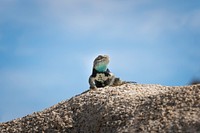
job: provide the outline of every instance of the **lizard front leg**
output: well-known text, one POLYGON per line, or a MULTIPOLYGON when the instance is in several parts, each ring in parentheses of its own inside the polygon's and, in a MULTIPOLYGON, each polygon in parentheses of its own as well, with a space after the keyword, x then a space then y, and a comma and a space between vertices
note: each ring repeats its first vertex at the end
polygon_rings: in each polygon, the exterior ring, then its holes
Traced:
POLYGON ((96 89, 97 88, 95 84, 95 78, 91 76, 89 78, 90 89, 96 89))
POLYGON ((115 77, 113 73, 109 73, 110 75, 109 79, 110 77, 108 85, 111 86, 114 84, 115 78, 115 77))

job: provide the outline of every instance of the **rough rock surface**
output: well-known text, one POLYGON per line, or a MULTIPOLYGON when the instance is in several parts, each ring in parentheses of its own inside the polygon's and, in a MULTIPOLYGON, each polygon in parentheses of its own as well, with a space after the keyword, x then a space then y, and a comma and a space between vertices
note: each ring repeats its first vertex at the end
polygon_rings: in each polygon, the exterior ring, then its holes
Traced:
POLYGON ((157 85, 126 84, 125 84, 117 87, 107 87, 85 92, 70 99, 57 104, 49 108, 18 119, 3 123, 0 123, 0 131, 5 133, 10 132, 14 133, 15 132, 31 133, 36 132, 42 133, 50 132, 57 133, 55 132, 74 133, 123 133, 146 132, 192 132, 190 133, 200 132, 200 85, 173 87, 157 85))

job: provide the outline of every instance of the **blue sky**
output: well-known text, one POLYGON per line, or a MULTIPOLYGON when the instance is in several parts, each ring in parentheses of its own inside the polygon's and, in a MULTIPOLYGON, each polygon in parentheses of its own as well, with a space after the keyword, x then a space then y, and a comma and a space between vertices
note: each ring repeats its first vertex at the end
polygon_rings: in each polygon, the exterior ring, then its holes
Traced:
POLYGON ((193 78, 200 78, 200 13, 200 2, 197 0, 191 0, 185 1, 179 0, 175 1, 169 0, 160 1, 156 0, 103 0, 99 1, 89 0, 84 1, 80 0, 60 0, 56 1, 52 0, 36 0, 32 1, 22 0, 1 0, 0 3, 0 104, 0 122, 11 120, 49 107, 59 102, 70 98, 88 89, 88 78, 91 73, 91 69, 93 60, 98 54, 106 54, 110 55, 111 61, 109 65, 110 70, 117 76, 124 80, 133 81, 144 84, 158 84, 170 86, 174 86, 187 85, 193 78))

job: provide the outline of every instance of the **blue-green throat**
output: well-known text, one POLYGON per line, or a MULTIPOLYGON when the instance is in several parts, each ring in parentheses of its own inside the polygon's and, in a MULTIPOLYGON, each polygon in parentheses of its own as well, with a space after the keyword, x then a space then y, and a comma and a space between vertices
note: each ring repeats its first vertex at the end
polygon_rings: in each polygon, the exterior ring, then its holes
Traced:
POLYGON ((99 64, 95 66, 95 69, 99 72, 105 72, 107 69, 107 64, 102 63, 104 64, 99 64))

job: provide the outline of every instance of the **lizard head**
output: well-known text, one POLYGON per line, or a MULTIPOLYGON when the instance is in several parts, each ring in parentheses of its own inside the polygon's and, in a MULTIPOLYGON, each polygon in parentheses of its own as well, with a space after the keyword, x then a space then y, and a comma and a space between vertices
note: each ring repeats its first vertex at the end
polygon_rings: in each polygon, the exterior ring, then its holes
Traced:
POLYGON ((98 55, 100 56, 96 57, 93 63, 93 68, 99 72, 105 72, 107 69, 107 67, 109 63, 109 56, 107 55, 98 55))

